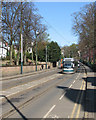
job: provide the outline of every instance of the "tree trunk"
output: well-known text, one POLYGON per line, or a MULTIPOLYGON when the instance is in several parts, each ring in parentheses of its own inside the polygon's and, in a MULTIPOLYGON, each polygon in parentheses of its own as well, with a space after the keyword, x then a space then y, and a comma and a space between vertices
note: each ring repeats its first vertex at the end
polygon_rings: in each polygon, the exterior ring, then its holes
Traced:
POLYGON ((10 50, 10 65, 12 65, 12 45, 11 43, 10 50))
POLYGON ((20 51, 20 47, 19 50, 17 54, 17 58, 16 65, 19 65, 19 61, 20 51))
POLYGON ((26 53, 25 51, 24 58, 24 65, 26 65, 26 53))
POLYGON ((17 58, 16 65, 19 65, 19 51, 17 54, 17 58))
POLYGON ((33 47, 32 49, 32 63, 33 61, 33 47))
POLYGON ((26 56, 27 50, 27 46, 25 46, 25 50, 24 57, 24 65, 26 65, 26 56))

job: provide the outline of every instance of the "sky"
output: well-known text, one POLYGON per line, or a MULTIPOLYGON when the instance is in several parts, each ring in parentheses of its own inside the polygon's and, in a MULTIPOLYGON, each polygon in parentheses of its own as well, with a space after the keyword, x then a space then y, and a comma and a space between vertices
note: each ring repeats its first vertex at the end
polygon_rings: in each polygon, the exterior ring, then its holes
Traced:
POLYGON ((47 33, 51 34, 50 35, 50 37, 51 41, 55 41, 57 42, 59 46, 64 47, 62 46, 68 45, 68 46, 74 43, 77 44, 78 42, 78 37, 74 35, 73 31, 72 30, 73 19, 72 15, 75 11, 76 12, 80 11, 81 8, 87 4, 89 4, 89 2, 34 2, 35 6, 37 7, 39 11, 38 12, 43 18, 42 24, 43 23, 48 26, 46 27, 48 28, 47 33))

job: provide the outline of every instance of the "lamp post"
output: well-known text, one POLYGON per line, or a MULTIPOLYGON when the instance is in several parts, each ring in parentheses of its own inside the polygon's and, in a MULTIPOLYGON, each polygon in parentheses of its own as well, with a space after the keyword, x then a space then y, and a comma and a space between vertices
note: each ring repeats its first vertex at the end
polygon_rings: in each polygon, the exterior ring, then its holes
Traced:
POLYGON ((36 30, 36 72, 37 70, 37 38, 39 34, 38 30, 37 32, 36 30))
POLYGON ((46 46, 46 70, 47 68, 47 44, 46 46))
MULTIPOLYGON (((32 50, 32 62, 33 60, 33 48, 32 50)), ((31 46, 32 48, 34 43, 32 42, 31 42, 31 46)))
MULTIPOLYGON (((96 39, 96 2, 95 0, 94 7, 94 28, 93 37, 94 35, 93 40, 93 65, 95 65, 95 58, 96 60, 95 56, 96 57, 95 53, 95 49, 96 39)), ((94 67, 95 69, 95 66, 94 67)))
POLYGON ((21 4, 21 27, 20 25, 21 29, 20 27, 21 37, 21 75, 23 72, 23 42, 22 29, 22 1, 21 4))
POLYGON ((21 33, 21 75, 23 72, 23 37, 21 33))
POLYGON ((64 50, 63 48, 61 55, 62 53, 63 59, 64 57, 64 50))

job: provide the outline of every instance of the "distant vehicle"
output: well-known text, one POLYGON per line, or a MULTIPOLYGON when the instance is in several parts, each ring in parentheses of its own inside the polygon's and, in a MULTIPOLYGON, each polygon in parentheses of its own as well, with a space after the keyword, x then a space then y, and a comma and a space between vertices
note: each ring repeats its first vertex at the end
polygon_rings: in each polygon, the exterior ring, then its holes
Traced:
POLYGON ((65 73, 74 73, 75 72, 74 67, 75 67, 74 62, 74 58, 64 58, 63 61, 63 68, 62 72, 65 73))
POLYGON ((58 64, 58 68, 62 69, 63 67, 63 59, 62 59, 60 60, 59 60, 58 64))
POLYGON ((80 66, 80 62, 78 60, 78 69, 80 66))
POLYGON ((63 59, 61 59, 61 68, 63 68, 63 59))

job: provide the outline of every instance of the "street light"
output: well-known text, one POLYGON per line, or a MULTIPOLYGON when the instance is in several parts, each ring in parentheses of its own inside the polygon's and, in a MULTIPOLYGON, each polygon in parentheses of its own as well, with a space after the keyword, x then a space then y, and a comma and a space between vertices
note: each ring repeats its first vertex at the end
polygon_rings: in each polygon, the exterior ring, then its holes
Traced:
POLYGON ((20 27, 21 39, 21 75, 23 72, 23 42, 22 29, 22 1, 21 4, 21 27, 20 25, 21 29, 20 27))
POLYGON ((46 70, 47 68, 47 44, 46 46, 46 70))
MULTIPOLYGON (((32 62, 33 60, 33 48, 32 50, 32 62)), ((34 44, 32 41, 31 44, 32 48, 34 44)))
POLYGON ((23 37, 21 33, 21 75, 23 72, 23 37))
POLYGON ((64 50, 63 48, 61 55, 62 53, 63 59, 64 57, 64 50))
POLYGON ((36 30, 36 72, 37 70, 37 38, 39 34, 38 30, 37 32, 36 30))

